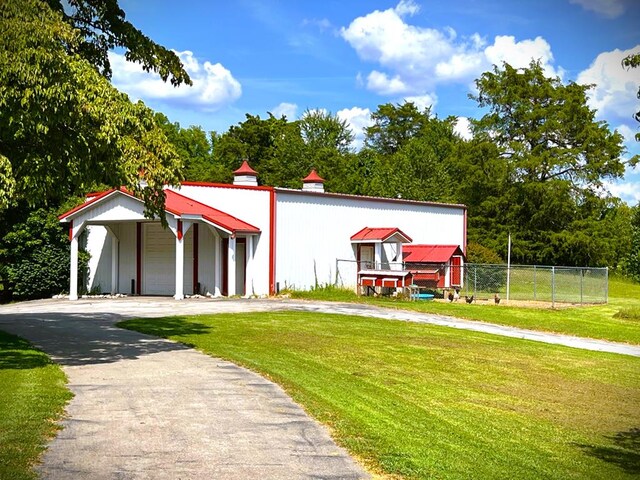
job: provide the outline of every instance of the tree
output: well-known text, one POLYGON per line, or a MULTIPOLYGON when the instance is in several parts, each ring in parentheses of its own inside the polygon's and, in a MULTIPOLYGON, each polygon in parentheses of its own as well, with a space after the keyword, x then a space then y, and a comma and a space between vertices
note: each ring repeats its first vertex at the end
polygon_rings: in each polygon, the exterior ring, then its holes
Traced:
POLYGON ((53 12, 47 5, 37 0, 0 2, 0 179, 0 211, 12 202, 24 200, 31 206, 56 205, 69 196, 85 192, 97 183, 117 187, 124 185, 143 198, 149 215, 157 215, 163 212, 164 198, 161 194, 163 185, 177 183, 180 179, 180 160, 164 134, 155 124, 152 111, 140 103, 132 104, 126 95, 119 92, 87 61, 74 51, 80 48, 84 41, 79 33, 63 21, 60 13, 53 12), (138 181, 142 174, 147 182, 147 187, 141 188, 138 181))
POLYGON ((381 154, 392 154, 398 151, 412 138, 416 136, 430 116, 430 107, 421 112, 412 102, 405 102, 396 106, 390 103, 379 105, 377 110, 370 115, 374 124, 366 129, 365 146, 381 154))
MULTIPOLYGON (((636 68, 640 66, 640 53, 638 53, 629 55, 623 59, 622 63, 623 67, 628 68, 626 69, 632 68, 636 68)), ((640 122, 640 110, 633 115, 635 121, 640 122)), ((636 133, 635 137, 636 141, 640 141, 640 133, 636 133)), ((637 98, 640 99, 640 86, 637 93, 637 98)))
POLYGON ((156 43, 146 36, 125 19, 125 12, 120 8, 117 0, 44 0, 52 9, 60 14, 65 22, 80 33, 82 40, 69 46, 69 53, 78 54, 99 70, 109 80, 112 73, 108 55, 109 50, 116 48, 125 48, 125 57, 128 61, 140 63, 144 70, 157 72, 164 81, 170 80, 171 84, 175 86, 185 83, 191 85, 192 83, 179 58, 175 53, 156 43))
POLYGON ((532 62, 527 69, 516 69, 507 64, 484 74, 476 81, 478 94, 471 97, 489 111, 478 121, 471 121, 475 139, 462 147, 460 169, 467 172, 459 189, 461 200, 470 206, 470 238, 506 257, 506 238, 510 232, 517 239, 511 256, 519 262, 579 265, 605 265, 616 256, 610 239, 614 216, 608 214, 615 205, 601 193, 604 181, 622 177, 625 168, 621 135, 610 131, 607 124, 595 121, 595 112, 586 104, 586 93, 590 87, 571 83, 564 85, 559 78, 547 78, 539 62, 532 62))

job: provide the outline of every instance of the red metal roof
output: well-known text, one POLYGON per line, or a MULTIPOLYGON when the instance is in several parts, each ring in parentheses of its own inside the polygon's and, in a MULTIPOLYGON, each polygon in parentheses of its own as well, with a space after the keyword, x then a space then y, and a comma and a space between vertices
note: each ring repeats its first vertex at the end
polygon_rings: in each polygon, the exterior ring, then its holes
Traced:
POLYGON ((244 175, 257 176, 257 172, 250 167, 247 160, 244 160, 242 164, 238 169, 234 171, 234 175, 244 175))
MULTIPOLYGON (((260 233, 260 229, 233 216, 197 201, 168 189, 163 191, 165 192, 165 210, 177 216, 190 215, 200 216, 205 220, 220 227, 225 230, 234 233, 238 232, 247 233, 260 233)), ((115 189, 111 189, 98 194, 93 194, 90 200, 59 216, 59 220, 63 220, 73 214, 87 208, 116 191, 115 189)), ((132 193, 121 187, 119 191, 123 194, 133 197, 132 193)))
POLYGON ((315 169, 312 169, 308 176, 303 179, 304 184, 305 183, 324 183, 325 180, 318 175, 315 169))
POLYGON ((458 245, 407 245, 403 247, 403 252, 404 262, 409 263, 447 263, 454 254, 462 255, 462 251, 458 245))
POLYGON ((351 241, 356 241, 360 242, 367 241, 381 241, 383 242, 392 236, 397 234, 404 238, 404 243, 408 243, 412 241, 412 239, 398 228, 375 228, 365 227, 351 237, 351 241))
POLYGON ((165 190, 166 199, 165 200, 165 210, 178 216, 189 215, 197 215, 210 222, 221 227, 227 231, 249 233, 260 233, 260 229, 224 212, 180 194, 171 190, 165 190))

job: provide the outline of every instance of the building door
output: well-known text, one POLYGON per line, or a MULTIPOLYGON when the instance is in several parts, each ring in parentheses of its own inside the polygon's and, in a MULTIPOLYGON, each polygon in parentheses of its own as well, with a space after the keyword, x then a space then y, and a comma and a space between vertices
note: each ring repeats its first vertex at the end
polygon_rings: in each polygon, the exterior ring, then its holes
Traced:
POLYGON ((453 256, 451 259, 451 273, 450 271, 451 279, 451 283, 450 281, 451 286, 461 286, 461 275, 462 261, 462 257, 458 256, 453 256))
POLYGON ((375 253, 374 246, 370 245, 360 245, 359 264, 359 270, 368 269, 375 269, 375 253))
POLYGON ((159 222, 143 224, 144 235, 143 246, 143 269, 142 294, 147 295, 173 295, 175 292, 175 237, 171 230, 163 228, 159 222))
POLYGON ((236 294, 241 296, 245 296, 246 284, 246 238, 238 238, 236 241, 236 294))

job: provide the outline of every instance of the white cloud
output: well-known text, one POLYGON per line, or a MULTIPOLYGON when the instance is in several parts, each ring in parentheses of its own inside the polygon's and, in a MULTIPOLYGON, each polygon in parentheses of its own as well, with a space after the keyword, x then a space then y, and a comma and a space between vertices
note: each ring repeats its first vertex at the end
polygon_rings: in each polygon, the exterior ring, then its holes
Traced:
POLYGON ((119 89, 136 98, 147 100, 161 100, 166 103, 180 107, 198 108, 204 111, 214 111, 237 100, 242 94, 241 84, 235 79, 229 70, 219 63, 212 64, 208 60, 201 64, 191 51, 175 52, 180 58, 193 82, 193 86, 182 85, 174 88, 170 83, 162 81, 158 74, 144 71, 139 64, 126 61, 123 55, 113 52, 108 52, 113 72, 112 82, 119 89))
POLYGON ((369 108, 351 107, 353 108, 339 110, 336 114, 339 119, 347 122, 353 133, 355 138, 354 141, 354 145, 356 149, 360 149, 364 143, 365 133, 365 128, 370 126, 374 123, 371 118, 371 112, 369 108))
POLYGON ((623 14, 625 9, 622 0, 569 0, 570 3, 579 5, 586 9, 602 15, 609 18, 615 18, 623 14))
POLYGON ((563 75, 564 71, 553 66, 553 56, 550 45, 542 37, 517 41, 513 36, 497 36, 491 45, 480 35, 476 33, 469 36, 459 37, 453 28, 447 27, 441 29, 429 28, 409 24, 404 17, 417 13, 417 5, 413 2, 403 0, 395 7, 383 11, 377 10, 355 19, 346 27, 341 28, 340 34, 352 47, 361 59, 378 65, 367 76, 367 88, 382 95, 423 95, 434 90, 435 86, 441 83, 455 82, 468 83, 495 64, 500 65, 505 61, 518 68, 527 66, 532 59, 539 60, 548 75, 563 75))
POLYGON ((539 36, 532 40, 528 39, 517 42, 513 36, 497 36, 494 41, 493 45, 487 47, 484 52, 488 63, 501 66, 504 61, 515 68, 526 68, 532 60, 539 60, 547 76, 558 76, 562 78, 565 71, 561 68, 556 69, 552 66, 553 60, 553 56, 550 45, 546 40, 539 36))
POLYGON ((273 115, 277 118, 279 118, 284 115, 288 120, 292 120, 296 119, 298 107, 297 104, 291 103, 283 102, 270 110, 273 115))
POLYGON ((579 74, 576 81, 581 84, 596 84, 588 93, 590 106, 598 111, 598 118, 615 119, 629 125, 634 122, 631 115, 638 110, 638 101, 636 97, 639 84, 638 69, 624 69, 621 64, 623 58, 632 53, 640 53, 640 44, 630 49, 622 51, 618 49, 612 51, 600 53, 590 66, 579 74))
POLYGON ((612 195, 620 198, 630 205, 635 205, 640 204, 640 181, 629 181, 627 182, 606 182, 604 186, 612 195))
POLYGON ((437 102, 437 96, 434 94, 428 94, 414 96, 410 96, 404 97, 404 101, 414 103, 417 108, 423 110, 428 107, 434 108, 437 102))
POLYGON ((397 74, 391 79, 387 74, 374 70, 367 76, 367 88, 380 94, 387 95, 392 95, 406 92, 408 89, 407 87, 397 74))
POLYGON ((466 117, 457 117, 456 123, 454 126, 454 133, 458 134, 462 138, 466 140, 470 140, 473 136, 471 131, 469 119, 466 117))
POLYGON ((408 15, 410 16, 414 15, 419 12, 420 6, 411 0, 401 0, 395 8, 395 12, 400 16, 404 16, 408 15))

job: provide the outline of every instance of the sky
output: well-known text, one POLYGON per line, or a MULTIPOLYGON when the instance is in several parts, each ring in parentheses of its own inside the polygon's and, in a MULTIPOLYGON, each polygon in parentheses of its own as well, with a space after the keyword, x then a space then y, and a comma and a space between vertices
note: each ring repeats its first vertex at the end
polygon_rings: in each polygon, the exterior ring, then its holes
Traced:
MULTIPOLYGON (((605 121, 625 137, 626 158, 640 153, 640 143, 633 139, 640 125, 631 117, 640 107, 636 94, 640 85, 640 69, 625 70, 620 63, 627 54, 640 52, 640 2, 633 0, 458 0, 454 1, 418 0, 296 0, 192 0, 185 2, 162 0, 119 0, 128 20, 153 40, 178 53, 192 79, 193 86, 173 87, 155 75, 143 72, 139 65, 126 62, 121 52, 110 52, 114 86, 184 126, 199 125, 207 131, 225 132, 230 126, 244 121, 247 113, 265 118, 270 113, 294 120, 307 110, 324 109, 349 122, 360 145, 371 114, 381 104, 409 100, 441 117, 458 116, 457 131, 463 136, 468 135, 467 118, 480 118, 484 112, 467 96, 474 91, 474 80, 495 64, 508 63, 515 67, 526 67, 532 59, 539 60, 548 75, 583 84, 596 84, 589 94, 589 104, 596 112, 596 119, 605 121)), ((627 168, 624 179, 605 185, 611 193, 634 205, 640 202, 640 166, 627 168)))

